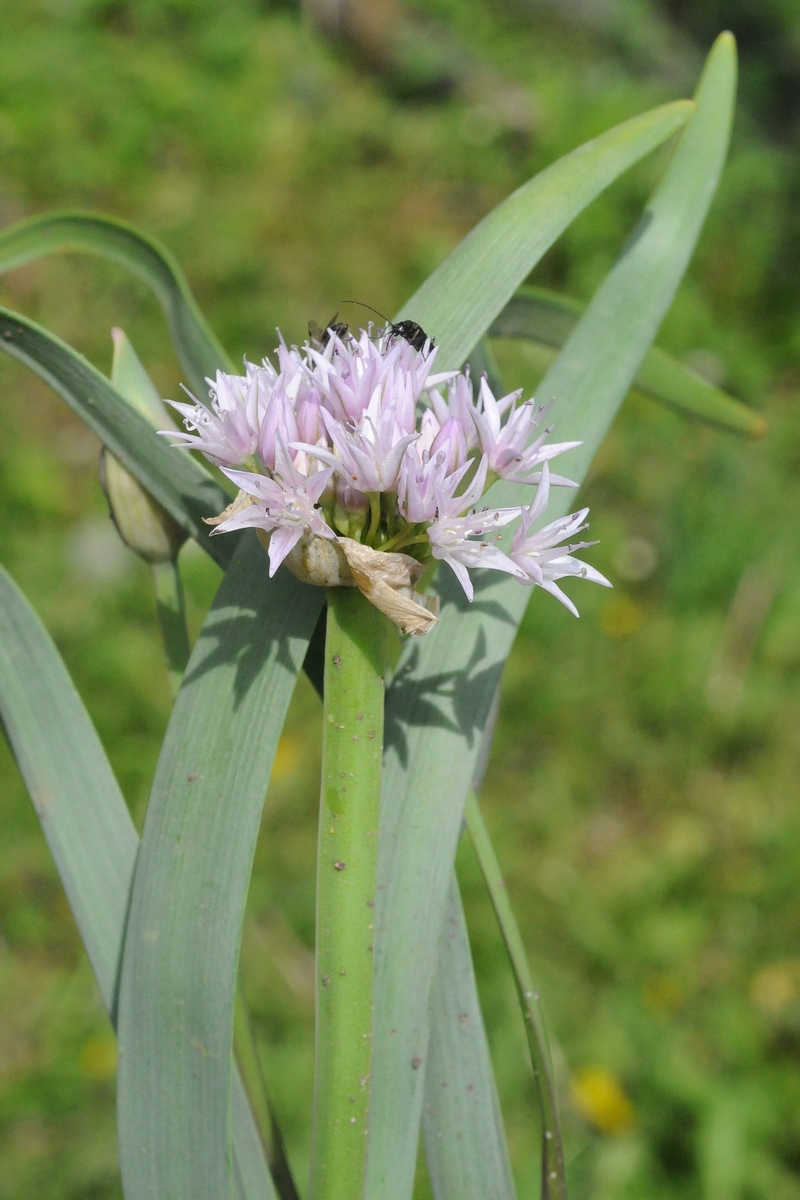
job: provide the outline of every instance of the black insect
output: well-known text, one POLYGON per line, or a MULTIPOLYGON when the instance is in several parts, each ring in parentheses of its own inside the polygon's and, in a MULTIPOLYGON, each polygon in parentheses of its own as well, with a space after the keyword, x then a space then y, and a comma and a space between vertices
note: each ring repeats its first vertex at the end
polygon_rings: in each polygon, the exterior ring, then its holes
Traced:
POLYGON ((333 333, 343 340, 349 333, 349 328, 346 323, 337 321, 338 314, 336 312, 323 330, 314 320, 309 321, 308 328, 310 342, 317 350, 323 350, 327 345, 333 333))
POLYGON ((401 338, 410 344, 415 350, 420 351, 424 349, 426 343, 430 342, 431 348, 434 344, 434 339, 429 337, 419 324, 410 320, 404 320, 397 323, 390 323, 390 339, 401 338))
POLYGON ((431 348, 435 343, 435 339, 429 337, 419 324, 410 320, 404 320, 396 323, 392 322, 377 310, 370 306, 361 302, 351 301, 345 301, 368 309, 373 312, 386 322, 386 326, 383 332, 387 337, 387 341, 390 343, 400 337, 418 351, 422 351, 429 341, 431 348))

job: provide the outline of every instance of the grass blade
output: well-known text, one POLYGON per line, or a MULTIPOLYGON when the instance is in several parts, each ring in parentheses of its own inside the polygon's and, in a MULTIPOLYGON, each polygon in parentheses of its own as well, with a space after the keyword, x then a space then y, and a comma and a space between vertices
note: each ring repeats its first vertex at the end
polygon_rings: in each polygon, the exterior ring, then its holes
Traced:
POLYGON ((534 987, 524 946, 495 853, 474 792, 470 792, 466 803, 465 820, 491 900, 511 964, 525 1025, 532 1065, 542 1112, 542 1196, 554 1196, 567 1200, 562 1139, 549 1044, 538 992, 534 987))
MULTIPOLYGON (((729 430, 753 437, 762 437, 766 432, 766 422, 760 414, 706 381, 660 348, 652 347, 647 353, 633 381, 633 387, 657 402, 667 405, 687 416, 703 420, 729 430)), ((585 309, 578 301, 543 289, 525 287, 515 294, 488 330, 489 337, 528 339, 559 350, 565 344, 585 309)))
POLYGON ((299 585, 287 571, 268 578, 268 558, 253 534, 241 541, 193 652, 169 726, 156 773, 135 874, 120 989, 119 1129, 121 1166, 127 1200, 167 1196, 174 1200, 221 1199, 229 1191, 229 1084, 236 973, 242 917, 265 792, 286 709, 324 597, 322 590, 299 585))
MULTIPOLYGON (((529 595, 515 583, 482 579, 471 608, 445 574, 436 584, 443 603, 440 624, 418 644, 406 648, 387 699, 387 752, 382 804, 387 826, 379 875, 381 885, 377 955, 376 1048, 368 1194, 371 1200, 405 1200, 410 1195, 422 1097, 421 1071, 410 1070, 412 1059, 425 1057, 428 1047, 428 1002, 437 953, 437 942, 464 805, 493 693, 529 595)), ((580 436, 585 442, 564 467, 574 478, 582 478, 656 333, 684 271, 718 181, 727 148, 735 87, 735 44, 724 34, 712 51, 697 94, 698 109, 679 142, 666 173, 633 237, 544 381, 540 394, 551 398, 559 439, 580 436)), ((520 503, 520 490, 496 488, 498 502, 520 503)), ((456 335, 444 359, 451 364, 461 343, 456 335)), ((572 495, 557 497, 562 507, 575 501, 572 495)), ((458 335, 458 320, 448 326, 458 335)), ((484 329, 498 314, 489 313, 484 329)))
MULTIPOLYGON (((116 997, 123 933, 139 840, 118 785, 97 734, 56 649, 32 607, 0 567, 0 718, 41 822, 109 1015, 116 1025, 116 997)), ((238 1073, 234 1072, 232 1087, 237 1200, 276 1200, 252 1115, 238 1073)))
POLYGON ((200 312, 181 268, 168 249, 157 240, 125 222, 97 214, 75 211, 65 211, 36 216, 13 225, 0 233, 0 272, 8 271, 55 252, 84 252, 104 257, 126 268, 145 282, 154 292, 163 310, 187 383, 199 397, 206 393, 205 376, 214 376, 217 369, 231 370, 230 360, 200 312))
POLYGON ((440 347, 437 370, 459 366, 538 261, 578 214, 621 174, 682 127, 694 109, 690 101, 675 101, 631 119, 571 152, 534 177, 489 213, 459 244, 403 307, 397 319, 412 318, 435 336, 440 347))
MULTIPOLYGON (((470 945, 457 878, 453 871, 431 992, 429 1053, 426 1071, 422 1123, 427 1163, 435 1200, 482 1200, 486 1196, 514 1199, 515 1195, 504 1128, 476 984, 470 945)), ((473 791, 480 788, 487 765, 499 706, 499 695, 496 691, 481 741, 472 781, 473 791)))
POLYGON ((514 1200, 515 1196, 498 1097, 476 986, 469 941, 457 881, 452 875, 439 945, 439 960, 432 988, 430 1045, 426 1073, 423 1130, 428 1171, 435 1200, 514 1200))
POLYGON ((229 496, 190 455, 175 452, 163 437, 158 436, 150 422, 125 401, 101 372, 65 343, 30 320, 0 307, 0 348, 27 366, 55 391, 101 440, 106 447, 179 524, 223 567, 227 565, 235 546, 235 540, 224 538, 209 538, 209 527, 203 524, 203 517, 218 514, 229 502, 229 496))

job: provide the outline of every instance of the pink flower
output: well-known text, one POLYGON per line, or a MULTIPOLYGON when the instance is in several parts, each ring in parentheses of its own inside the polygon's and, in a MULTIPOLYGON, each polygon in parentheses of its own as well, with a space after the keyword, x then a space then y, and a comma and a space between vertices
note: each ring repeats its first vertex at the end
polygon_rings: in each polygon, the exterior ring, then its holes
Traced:
POLYGON ((467 568, 485 568, 503 571, 522 579, 523 572, 510 558, 493 543, 496 531, 514 521, 520 514, 519 508, 486 508, 460 517, 442 516, 430 526, 428 533, 433 556, 449 565, 461 584, 469 600, 473 599, 473 587, 467 568))
POLYGON ((307 478, 298 471, 292 462, 282 438, 279 432, 276 437, 275 469, 272 477, 254 473, 223 468, 224 472, 241 490, 254 497, 255 502, 216 527, 214 534, 255 526, 271 532, 269 548, 270 576, 274 575, 283 560, 299 541, 307 530, 321 537, 334 538, 336 533, 327 525, 320 510, 316 507, 330 480, 332 473, 331 469, 322 469, 307 478))
POLYGON ((577 617, 579 613, 573 603, 557 585, 556 580, 576 575, 606 587, 613 586, 598 570, 572 557, 574 552, 597 544, 592 542, 581 542, 565 545, 560 543, 586 528, 585 520, 589 510, 585 508, 571 515, 560 518, 534 533, 529 535, 530 527, 546 510, 549 499, 550 480, 548 467, 545 462, 542 473, 542 480, 536 498, 530 508, 522 511, 520 525, 515 532, 509 557, 522 573, 519 577, 530 586, 539 586, 553 595, 577 617))
MULTIPOLYGON (((326 464, 339 473, 348 486, 362 493, 392 491, 395 485, 403 456, 407 447, 420 436, 415 431, 404 432, 406 426, 394 397, 385 399, 377 390, 357 427, 352 429, 333 418, 326 409, 321 409, 321 416, 333 449, 297 442, 292 447, 326 464)), ((405 396, 401 396, 399 404, 404 405, 405 396)))
POLYGON ((433 557, 445 562, 451 567, 469 599, 473 599, 473 587, 466 568, 483 568, 499 570, 522 578, 520 570, 510 558, 493 543, 499 539, 496 531, 509 524, 520 516, 520 507, 486 508, 477 512, 473 507, 483 494, 488 471, 488 461, 485 455, 481 460, 472 482, 462 495, 449 496, 440 491, 438 497, 437 516, 427 531, 433 557))
MULTIPOLYGON (((488 456, 490 468, 498 476, 508 481, 524 483, 540 482, 541 472, 534 472, 534 467, 582 444, 577 441, 544 445, 550 430, 544 430, 535 440, 530 441, 544 407, 535 408, 531 400, 516 409, 521 390, 510 394, 497 401, 483 376, 480 388, 480 403, 471 410, 481 449, 488 456), (504 425, 501 419, 505 411, 509 414, 504 425)), ((566 486, 578 486, 572 481, 560 476, 550 476, 550 483, 566 486)))
POLYGON ((581 528, 586 509, 532 534, 530 530, 547 508, 551 484, 571 484, 570 480, 549 474, 549 460, 580 443, 546 444, 548 429, 538 433, 539 410, 530 402, 519 405, 520 391, 496 399, 484 376, 476 399, 468 371, 432 374, 436 351, 430 340, 419 351, 391 331, 376 338, 369 327, 357 336, 330 331, 325 345, 288 346, 279 335, 275 366, 267 358, 260 367, 246 363, 244 377, 218 373, 207 405, 197 401, 173 405, 183 416, 187 432, 170 434, 177 445, 200 450, 223 470, 254 502, 236 506, 216 527, 217 534, 252 526, 268 531, 271 575, 305 534, 362 543, 373 552, 406 548, 423 562, 431 557, 449 565, 472 600, 470 569, 496 569, 551 592, 575 612, 555 581, 576 574, 608 586, 601 574, 571 556, 586 543, 561 544, 581 528), (479 508, 484 495, 496 478, 540 486, 531 508, 479 508), (501 530, 521 518, 510 553, 500 548, 501 530))
POLYGON ((199 450, 216 465, 232 467, 245 463, 256 452, 261 424, 268 398, 264 376, 247 364, 247 377, 238 377, 218 372, 215 383, 209 380, 211 403, 210 407, 192 397, 193 404, 168 401, 182 416, 188 432, 163 431, 176 444, 192 450, 199 450))

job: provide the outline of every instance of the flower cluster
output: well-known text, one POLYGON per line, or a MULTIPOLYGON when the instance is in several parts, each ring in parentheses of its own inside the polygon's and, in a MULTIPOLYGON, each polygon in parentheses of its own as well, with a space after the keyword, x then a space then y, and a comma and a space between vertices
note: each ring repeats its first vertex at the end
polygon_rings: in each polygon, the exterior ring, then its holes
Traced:
POLYGON ((610 586, 597 571, 572 556, 588 544, 567 542, 585 527, 586 509, 530 532, 547 508, 551 485, 574 486, 570 480, 550 472, 550 461, 579 442, 547 443, 548 430, 538 430, 543 410, 517 392, 496 399, 484 376, 476 392, 468 371, 433 373, 437 351, 430 340, 418 351, 391 327, 374 335, 371 326, 357 337, 340 326, 328 330, 323 339, 299 349, 279 342, 276 367, 268 359, 260 366, 246 364, 244 376, 218 375, 210 384, 210 402, 172 403, 182 416, 187 432, 169 434, 177 444, 200 451, 237 485, 240 496, 217 520, 217 534, 254 526, 268 545, 271 575, 285 559, 296 570, 296 549, 325 540, 364 547, 420 564, 416 579, 431 559, 449 564, 470 600, 474 594, 469 569, 488 567, 549 591, 577 615, 573 605, 556 583, 573 574, 610 586), (537 487, 531 507, 481 507, 482 497, 497 479, 537 487), (519 520, 510 548, 501 550, 499 530, 519 520))

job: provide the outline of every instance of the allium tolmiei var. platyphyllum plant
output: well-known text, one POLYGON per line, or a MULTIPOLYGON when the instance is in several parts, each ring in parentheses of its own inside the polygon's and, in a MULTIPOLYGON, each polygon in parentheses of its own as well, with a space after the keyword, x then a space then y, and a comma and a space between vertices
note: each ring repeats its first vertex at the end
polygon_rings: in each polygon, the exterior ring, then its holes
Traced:
POLYGON ((724 34, 713 49, 693 102, 677 101, 632 119, 572 152, 523 186, 483 220, 419 289, 393 323, 359 329, 336 320, 299 348, 280 342, 274 356, 237 373, 200 314, 180 270, 165 248, 121 221, 77 212, 39 216, 0 233, 0 266, 6 271, 56 249, 109 256, 150 283, 165 312, 191 398, 173 402, 185 425, 177 429, 123 332, 115 330, 111 381, 64 343, 18 314, 0 308, 0 347, 44 378, 103 441, 102 480, 119 534, 150 565, 175 701, 155 775, 140 843, 99 740, 49 636, 9 577, 0 572, 0 716, 40 817, 117 1036, 120 1167, 126 1200, 292 1200, 299 1195, 236 980, 242 920, 265 791, 292 690, 303 668, 323 696, 323 756, 317 867, 315 1075, 308 1200, 411 1200, 420 1129, 436 1200, 511 1200, 515 1193, 453 864, 464 819, 481 863, 518 988, 538 1094, 543 1196, 566 1197, 567 1184, 552 1069, 539 1000, 477 801, 500 675, 528 599, 546 590, 573 611, 570 577, 608 584, 581 552, 586 510, 571 502, 601 440, 630 385, 693 415, 753 435, 762 429, 758 416, 649 347, 683 274, 723 166, 735 91, 735 44, 724 34), (549 246, 584 207, 625 170, 671 137, 675 142, 642 221, 589 306, 521 285, 549 246), (177 553, 192 536, 226 571, 194 648, 186 632, 177 553), (499 382, 486 338, 525 338, 560 350, 533 399, 499 382), (199 451, 224 473, 210 473, 190 451, 199 451))

